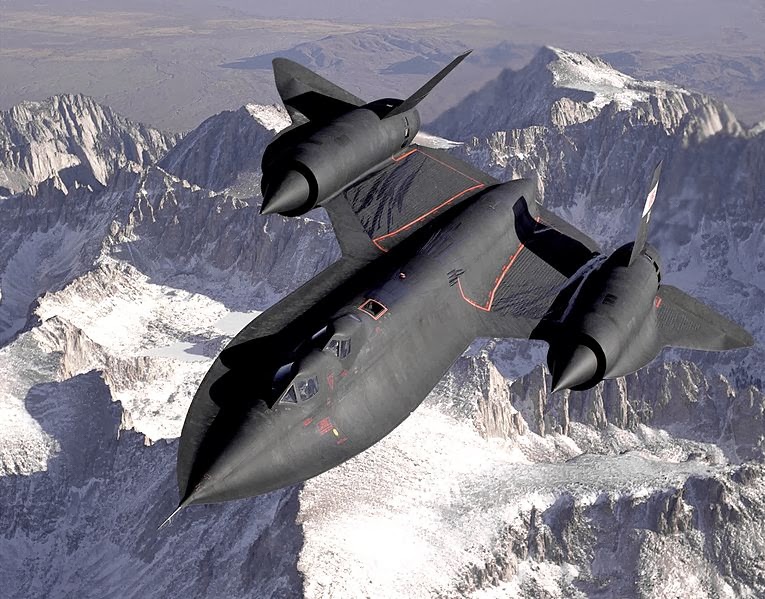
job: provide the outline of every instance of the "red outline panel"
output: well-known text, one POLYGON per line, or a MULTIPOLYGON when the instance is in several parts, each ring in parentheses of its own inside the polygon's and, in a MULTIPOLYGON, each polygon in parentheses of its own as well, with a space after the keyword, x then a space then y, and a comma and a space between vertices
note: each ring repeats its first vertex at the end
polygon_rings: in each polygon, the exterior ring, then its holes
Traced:
MULTIPOLYGON (((496 292, 510 268, 511 268, 525 246, 522 242, 513 255, 509 259, 495 280, 494 285, 485 304, 479 304, 465 295, 461 285, 461 280, 457 278, 457 286, 464 301, 478 309, 483 311, 490 312, 496 292)), ((539 217, 534 219, 538 223, 543 224, 548 228, 552 228, 539 217)))
POLYGON ((410 151, 400 156, 392 158, 393 161, 398 162, 417 152, 422 153, 425 157, 434 161, 451 170, 453 170, 476 184, 463 190, 454 195, 437 206, 429 210, 413 220, 390 232, 372 239, 374 245, 384 253, 390 250, 379 243, 387 239, 393 237, 421 222, 462 196, 468 193, 486 187, 484 184, 444 162, 435 158, 417 147, 410 151))
POLYGON ((423 155, 432 160, 438 163, 463 176, 477 184, 483 186, 484 184, 477 180, 473 178, 454 167, 440 160, 435 158, 429 154, 424 152, 420 149, 416 149, 415 151, 420 151, 423 155))
POLYGON ((465 295, 461 285, 461 280, 457 278, 457 285, 462 298, 468 303, 479 309, 487 312, 490 311, 494 300, 495 294, 497 290, 508 271, 512 266, 518 256, 525 246, 521 244, 509 260, 495 280, 494 285, 485 304, 481 305, 472 300, 465 295))
POLYGON ((388 308, 378 300, 371 298, 367 298, 358 308, 358 309, 371 317, 376 321, 380 319, 384 315, 388 312, 388 308), (385 309, 381 312, 376 316, 364 309, 363 305, 364 307, 369 301, 374 301, 380 305, 385 309))

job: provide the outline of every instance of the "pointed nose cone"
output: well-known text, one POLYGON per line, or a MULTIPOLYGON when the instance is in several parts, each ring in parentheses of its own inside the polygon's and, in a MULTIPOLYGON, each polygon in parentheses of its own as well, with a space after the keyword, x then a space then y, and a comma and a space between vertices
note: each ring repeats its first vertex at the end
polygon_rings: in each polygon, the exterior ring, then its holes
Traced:
POLYGON ((309 184, 304 176, 297 171, 291 170, 282 178, 278 178, 269 183, 264 193, 264 197, 260 213, 265 215, 274 213, 287 214, 294 212, 304 207, 308 202, 310 194, 309 184))
POLYGON ((578 345, 571 351, 563 351, 556 357, 551 365, 552 381, 552 393, 564 389, 570 389, 586 383, 596 375, 598 364, 597 358, 593 351, 584 345, 578 345))
POLYGON ((213 491, 220 476, 218 472, 208 470, 196 484, 190 485, 179 504, 179 510, 184 507, 194 504, 202 504, 210 502, 209 498, 213 495, 213 491))
POLYGON ((207 429, 190 471, 189 479, 180 485, 183 505, 215 503, 259 495, 304 479, 296 468, 303 462, 295 456, 304 446, 290 436, 293 426, 303 424, 301 419, 294 421, 294 412, 282 412, 269 408, 262 401, 242 409, 238 406, 224 407, 207 429))
POLYGON ((169 524, 172 520, 181 510, 194 501, 194 493, 192 492, 180 501, 177 507, 170 516, 168 516, 158 528, 159 531, 169 524))

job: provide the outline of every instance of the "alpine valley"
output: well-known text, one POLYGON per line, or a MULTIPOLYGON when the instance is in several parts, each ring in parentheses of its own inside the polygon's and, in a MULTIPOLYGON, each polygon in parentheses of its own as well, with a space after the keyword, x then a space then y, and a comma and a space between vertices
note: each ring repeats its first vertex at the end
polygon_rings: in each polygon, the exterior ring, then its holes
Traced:
POLYGON ((545 47, 522 70, 508 70, 429 124, 428 132, 455 142, 450 150, 500 179, 535 177, 543 202, 610 250, 633 238, 651 169, 665 159, 650 238, 665 258, 665 278, 746 327, 758 341, 753 349, 716 355, 674 350, 635 374, 580 392, 550 393, 544 345, 484 339, 475 342, 412 416, 385 440, 342 466, 296 487, 228 505, 191 506, 158 533, 157 527, 177 505, 175 463, 178 436, 193 393, 216 354, 248 320, 340 257, 331 226, 321 209, 302 217, 259 216, 259 164, 264 146, 289 120, 282 107, 253 104, 215 115, 187 134, 171 134, 126 119, 83 95, 62 95, 0 112, 0 586, 3 597, 475 597, 592 597, 753 598, 765 596, 765 236, 765 123, 746 129, 721 101, 665 83, 634 80, 596 57, 545 47))

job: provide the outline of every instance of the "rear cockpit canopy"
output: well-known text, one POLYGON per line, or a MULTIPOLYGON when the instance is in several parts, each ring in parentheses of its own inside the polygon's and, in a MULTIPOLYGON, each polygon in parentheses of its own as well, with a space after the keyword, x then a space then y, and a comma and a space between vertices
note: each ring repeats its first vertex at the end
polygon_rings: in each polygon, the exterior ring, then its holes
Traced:
POLYGON ((308 401, 321 392, 320 382, 325 376, 349 367, 362 344, 364 328, 361 319, 354 314, 345 314, 321 327, 305 342, 294 351, 289 362, 282 366, 275 372, 272 383, 272 397, 279 403, 298 404, 308 401))
POLYGON ((325 351, 327 351, 341 360, 347 358, 351 350, 351 340, 333 337, 329 342, 325 348, 325 351))
POLYGON ((338 358, 342 362, 349 361, 358 348, 361 341, 359 333, 363 329, 361 321, 355 314, 347 314, 338 318, 332 322, 332 335, 324 346, 323 351, 338 358))

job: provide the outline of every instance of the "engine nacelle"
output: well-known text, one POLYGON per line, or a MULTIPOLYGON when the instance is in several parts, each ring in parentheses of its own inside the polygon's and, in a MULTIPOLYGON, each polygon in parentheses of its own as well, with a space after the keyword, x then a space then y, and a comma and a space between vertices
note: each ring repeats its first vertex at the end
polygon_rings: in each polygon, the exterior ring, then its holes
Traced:
POLYGON ((415 109, 387 118, 382 117, 399 101, 381 100, 351 111, 320 127, 310 123, 287 132, 272 143, 264 154, 262 167, 263 175, 261 186, 264 200, 261 213, 278 213, 289 216, 300 215, 327 201, 361 178, 376 170, 394 155, 410 144, 420 125, 419 115, 415 109))
POLYGON ((635 263, 628 265, 632 244, 628 244, 618 249, 582 283, 580 291, 575 296, 557 334, 549 340, 548 365, 552 374, 554 390, 566 388, 578 390, 591 388, 604 378, 611 378, 632 372, 649 362, 658 352, 654 303, 660 280, 660 267, 657 250, 649 246, 635 263))

